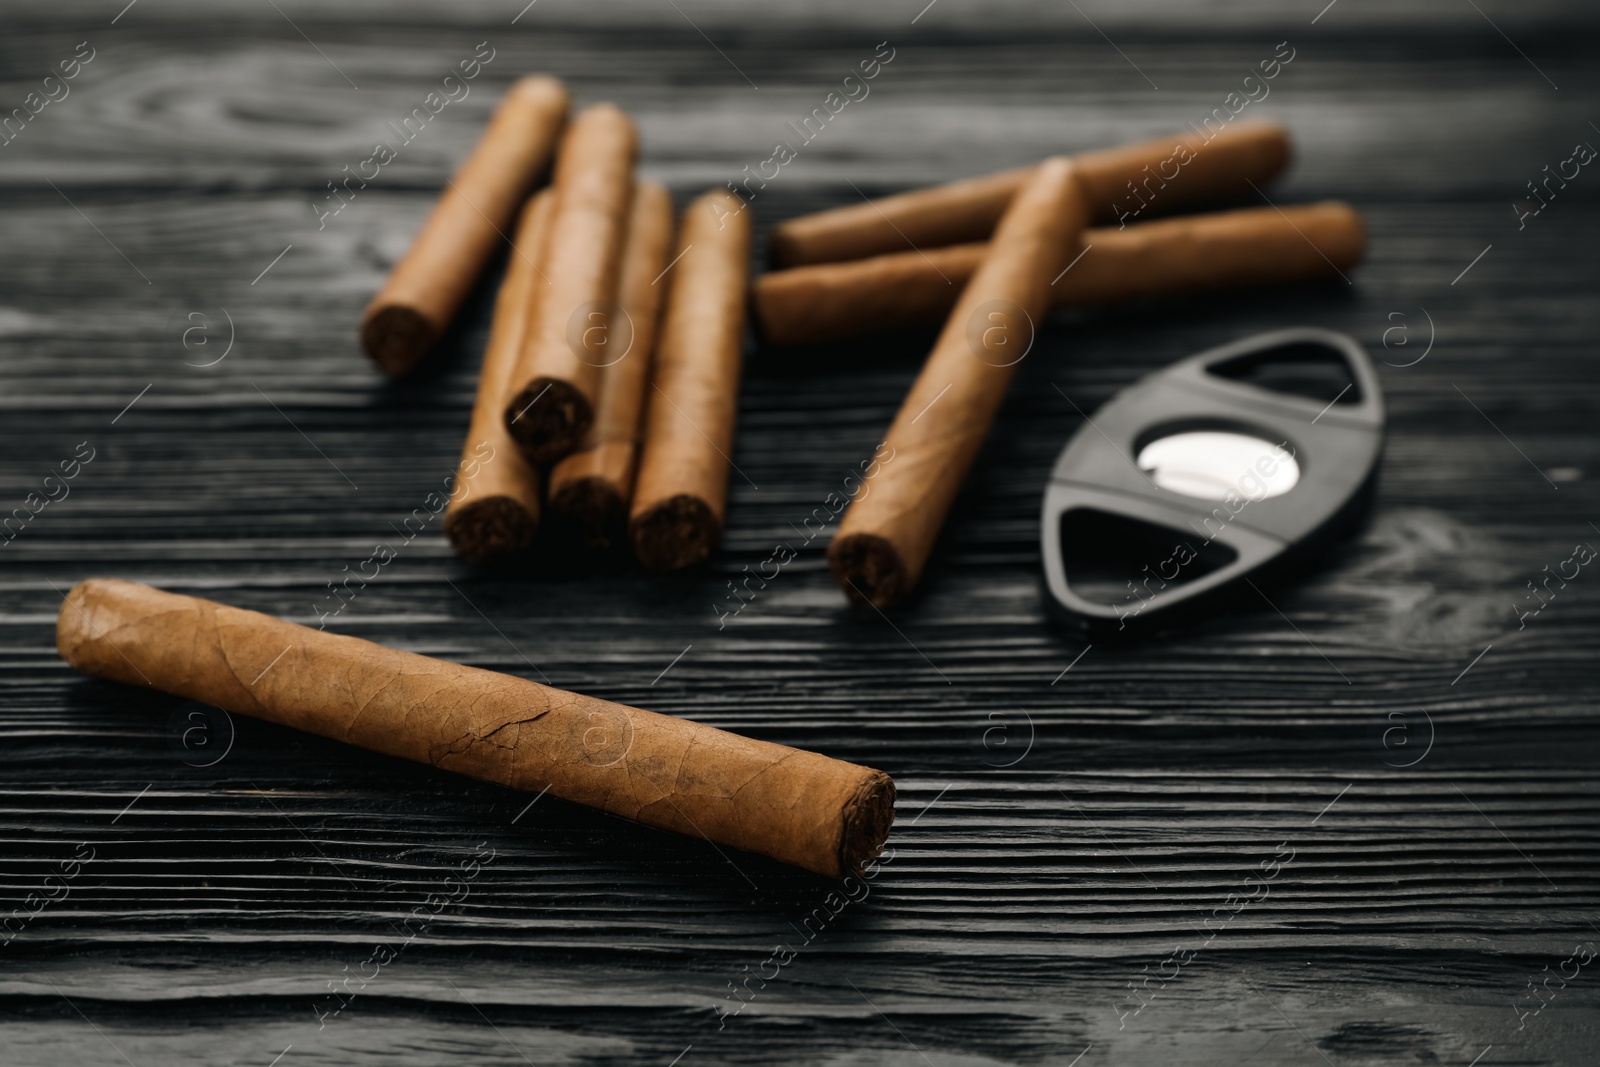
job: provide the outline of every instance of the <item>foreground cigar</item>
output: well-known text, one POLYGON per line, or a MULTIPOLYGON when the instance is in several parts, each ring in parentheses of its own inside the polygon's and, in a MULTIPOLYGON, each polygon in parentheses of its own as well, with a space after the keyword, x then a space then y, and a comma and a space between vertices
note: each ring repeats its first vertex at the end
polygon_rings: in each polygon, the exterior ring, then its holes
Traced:
POLYGON ((1050 282, 1070 259, 1089 214, 1070 159, 1056 158, 1039 165, 1007 209, 984 260, 962 294, 884 440, 892 458, 869 472, 827 552, 834 579, 853 600, 864 600, 882 609, 902 599, 917 583, 950 506, 989 429, 1017 365, 1033 341, 1032 331, 1046 310, 1050 282))
POLYGON ((515 393, 505 411, 507 428, 532 463, 551 463, 575 449, 592 422, 600 367, 608 360, 604 348, 616 296, 617 274, 632 195, 637 133, 631 119, 614 105, 600 103, 581 112, 563 139, 554 182, 556 201, 548 242, 549 284, 540 287, 537 306, 515 375, 515 393))
MULTIPOLYGON (((1253 208, 1086 231, 1084 257, 1050 288, 1051 309, 1217 288, 1302 281, 1355 267, 1365 254, 1366 236, 1361 215, 1342 201, 1303 206, 1253 208)), ((754 282, 755 316, 764 339, 774 345, 817 344, 936 322, 947 314, 988 251, 988 244, 964 244, 922 252, 910 251, 839 263, 820 264, 764 274, 754 282)))
POLYGON ((879 852, 893 818, 894 783, 882 772, 677 719, 285 622, 271 617, 120 580, 92 578, 73 587, 58 615, 56 647, 71 667, 94 676, 150 688, 525 791, 543 791, 650 825, 749 850, 835 878, 851 874, 879 852))
POLYGON ((503 413, 537 289, 542 282, 539 268, 554 202, 553 193, 547 189, 528 202, 520 218, 510 259, 498 294, 470 424, 444 524, 445 533, 458 554, 477 563, 521 551, 531 544, 539 524, 539 474, 525 462, 505 428, 503 413))
POLYGON ((738 214, 739 202, 732 194, 719 190, 702 195, 686 209, 663 322, 647 415, 640 469, 628 529, 636 557, 653 569, 681 569, 707 557, 720 538, 725 512, 726 492, 740 375, 750 234, 749 214, 738 214))
POLYGON ((601 370, 595 419, 580 448, 557 464, 550 476, 550 509, 574 524, 584 545, 593 548, 609 548, 625 525, 636 472, 641 416, 650 375, 662 296, 667 286, 661 275, 666 266, 673 222, 671 195, 657 182, 640 182, 636 188, 622 260, 617 300, 621 321, 612 324, 611 343, 625 349, 601 370))
POLYGON ((384 370, 394 375, 409 371, 444 333, 493 252, 534 180, 544 170, 568 112, 568 96, 561 82, 547 77, 531 76, 520 79, 505 96, 474 151, 451 180, 419 234, 364 313, 361 329, 362 349, 384 370))
MULTIPOLYGON (((1260 186, 1285 169, 1291 153, 1288 131, 1271 123, 1240 123, 1210 136, 1193 132, 1081 155, 1074 158, 1083 192, 1095 220, 1125 222, 1149 209, 1162 213, 1252 193, 1251 183, 1260 186)), ((777 267, 855 259, 891 252, 986 240, 1015 194, 1035 168, 1022 168, 789 219, 773 228, 770 257, 777 267)))

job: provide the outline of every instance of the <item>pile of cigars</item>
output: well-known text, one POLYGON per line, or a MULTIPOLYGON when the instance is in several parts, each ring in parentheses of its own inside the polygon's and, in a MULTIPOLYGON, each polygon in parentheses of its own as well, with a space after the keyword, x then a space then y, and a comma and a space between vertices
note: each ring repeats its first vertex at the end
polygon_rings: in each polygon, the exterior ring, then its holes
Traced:
POLYGON ((835 580, 851 599, 888 607, 911 592, 1037 324, 1053 309, 1216 288, 1300 281, 1352 268, 1365 253, 1364 223, 1347 203, 1254 208, 1127 223, 1147 207, 1164 212, 1248 197, 1281 173, 1291 159, 1288 131, 1268 123, 1231 125, 1087 154, 787 220, 772 231, 769 271, 749 284, 751 213, 731 182, 692 201, 674 226, 672 200, 661 184, 635 179, 639 135, 627 115, 611 104, 592 105, 569 120, 569 94, 554 78, 531 76, 518 81, 362 319, 362 348, 385 372, 404 375, 438 342, 508 233, 512 248, 497 299, 470 427, 445 521, 446 534, 458 554, 477 563, 523 552, 534 542, 543 506, 594 548, 626 540, 646 568, 685 568, 710 556, 723 531, 747 307, 770 345, 820 344, 944 320, 945 326, 843 518, 828 554, 835 580), (548 168, 549 187, 528 195, 548 168))
MULTIPOLYGON (((666 189, 634 178, 638 134, 622 111, 602 103, 568 120, 569 96, 556 80, 529 76, 516 84, 363 319, 362 346, 385 371, 404 375, 438 342, 510 229, 511 254, 496 305, 470 428, 445 524, 450 543, 467 559, 487 560, 528 549, 539 526, 541 497, 602 545, 623 531, 649 568, 682 568, 708 556, 722 533, 747 305, 769 344, 818 343, 945 319, 945 327, 845 514, 828 554, 835 577, 851 597, 887 607, 915 586, 956 493, 989 429, 1033 326, 1052 308, 1226 286, 1302 280, 1355 265, 1365 249, 1361 219, 1345 204, 1229 211, 1089 230, 1124 193, 1166 209, 1237 198, 1280 173, 1290 158, 1286 132, 1260 123, 1118 148, 790 220, 775 228, 770 271, 748 292, 750 212, 735 193, 717 189, 692 201, 675 227, 666 189), (554 157, 551 186, 528 196, 554 157)), ((883 848, 894 816, 895 784, 884 772, 726 731, 128 581, 91 577, 70 590, 57 616, 57 650, 73 668, 542 796, 544 792, 651 826, 766 855, 830 878, 859 876, 883 848)))

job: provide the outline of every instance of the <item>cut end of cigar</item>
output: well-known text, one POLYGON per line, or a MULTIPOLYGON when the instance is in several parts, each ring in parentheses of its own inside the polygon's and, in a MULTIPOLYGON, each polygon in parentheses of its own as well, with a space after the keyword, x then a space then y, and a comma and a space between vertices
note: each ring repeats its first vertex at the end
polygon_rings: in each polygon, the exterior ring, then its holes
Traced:
POLYGON ((576 528, 581 546, 590 549, 610 549, 627 526, 627 502, 610 481, 599 477, 584 477, 565 483, 552 494, 549 504, 551 512, 560 516, 576 528))
POLYGON ((880 854, 886 841, 894 818, 895 786, 888 773, 873 770, 846 803, 843 812, 843 823, 838 856, 840 877, 861 873, 866 864, 880 854))
POLYGON ((708 558, 720 538, 721 523, 707 503, 694 495, 680 494, 667 499, 634 516, 629 531, 635 555, 648 568, 658 570, 682 569, 708 558))
POLYGON ((592 423, 594 413, 590 400, 578 389, 566 381, 541 377, 533 380, 513 398, 505 411, 506 428, 530 463, 547 464, 563 458, 576 448, 592 423))
POLYGON ((508 496, 495 495, 478 498, 447 512, 444 525, 446 535, 457 554, 470 561, 480 563, 511 555, 526 549, 531 545, 538 528, 538 516, 530 512, 525 504, 508 496))
POLYGON ((836 538, 829 547, 828 556, 831 572, 836 582, 853 602, 870 604, 881 609, 897 604, 910 590, 912 581, 898 552, 888 540, 877 535, 857 533, 836 538))
POLYGON ((361 341, 364 352, 384 371, 392 375, 404 374, 416 366, 439 339, 439 331, 418 311, 408 306, 395 304, 370 308, 364 317, 361 329, 361 341))

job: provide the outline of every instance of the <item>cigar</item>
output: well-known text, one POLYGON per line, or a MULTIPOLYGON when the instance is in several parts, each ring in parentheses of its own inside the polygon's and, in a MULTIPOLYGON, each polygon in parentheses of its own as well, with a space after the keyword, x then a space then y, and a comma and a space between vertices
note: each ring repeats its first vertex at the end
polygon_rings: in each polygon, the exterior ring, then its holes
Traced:
POLYGON ((656 827, 755 852, 831 877, 853 874, 880 851, 893 817, 894 783, 883 772, 678 719, 286 622, 273 617, 116 579, 89 579, 72 588, 57 617, 57 650, 73 668, 89 675, 149 688, 524 791, 543 792, 656 827))
POLYGON ((698 198, 684 212, 678 259, 668 276, 671 284, 663 319, 647 415, 640 467, 629 523, 630 539, 637 559, 651 569, 679 569, 705 559, 720 539, 725 514, 726 490, 739 387, 750 237, 749 215, 739 213, 737 197, 717 189, 698 198))
MULTIPOLYGON (((1229 126, 1208 138, 1202 133, 1189 133, 1075 156, 1081 186, 1095 222, 1125 221, 1149 211, 1163 213, 1248 194, 1281 173, 1291 159, 1289 132, 1273 123, 1246 123, 1229 126)), ((769 258, 778 267, 858 259, 885 253, 987 240, 1011 199, 1035 169, 1030 167, 918 190, 786 220, 773 228, 769 258)))
POLYGON ((540 263, 555 195, 546 189, 528 202, 518 221, 513 252, 498 294, 472 416, 444 522, 444 530, 455 552, 472 562, 483 562, 527 549, 537 532, 540 514, 538 472, 526 463, 505 428, 503 413, 540 278, 540 263))
MULTIPOLYGON (((1083 258, 1050 288, 1050 309, 1210 289, 1303 281, 1355 267, 1365 254, 1366 236, 1362 217, 1346 203, 1331 201, 1305 206, 1252 208, 1085 231, 1083 258)), ((754 312, 763 338, 772 345, 818 344, 937 322, 948 313, 987 252, 988 244, 974 243, 793 268, 761 275, 753 285, 754 312)))
POLYGON ((616 297, 618 269, 633 190, 633 169, 637 152, 637 134, 631 119, 613 104, 598 104, 580 112, 563 138, 554 180, 556 202, 548 241, 549 283, 538 291, 538 309, 531 323, 514 377, 514 394, 504 412, 507 428, 530 462, 543 465, 562 458, 577 446, 593 421, 599 370, 607 361, 605 346, 616 297))
POLYGON ((545 168, 568 112, 568 96, 562 83, 550 77, 530 76, 518 80, 504 97, 473 152, 450 181, 418 235, 363 314, 361 340, 364 352, 385 371, 397 375, 410 371, 445 332, 495 249, 532 184, 545 168))
POLYGON ((641 418, 655 344, 660 307, 667 285, 661 276, 666 266, 673 224, 672 199, 664 186, 654 182, 640 182, 635 189, 621 265, 617 301, 621 314, 608 343, 625 349, 601 369, 595 418, 579 450, 566 457, 550 473, 550 508, 577 528, 580 540, 587 548, 609 548, 624 530, 637 466, 641 418))
POLYGON ((947 512, 990 427, 1010 381, 1047 308, 1049 284, 1068 263, 1088 218, 1088 209, 1071 160, 1061 156, 1040 165, 1010 203, 980 266, 963 292, 885 438, 886 459, 868 471, 827 552, 833 577, 850 598, 884 608, 906 596, 918 581, 947 512))

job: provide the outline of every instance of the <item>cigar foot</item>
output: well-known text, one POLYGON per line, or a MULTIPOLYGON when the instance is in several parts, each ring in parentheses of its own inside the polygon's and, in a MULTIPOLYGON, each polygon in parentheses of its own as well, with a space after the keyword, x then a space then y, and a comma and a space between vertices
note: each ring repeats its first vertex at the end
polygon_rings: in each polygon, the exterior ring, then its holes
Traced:
POLYGON ((538 528, 538 518, 522 503, 508 496, 494 495, 471 501, 447 513, 444 526, 446 535, 455 551, 470 562, 482 562, 520 552, 531 545, 538 528))
POLYGON ((710 507, 697 496, 679 493, 635 516, 630 525, 630 535, 635 555, 648 568, 660 570, 680 569, 706 559, 720 538, 720 523, 710 507))
POLYGON ((578 389, 566 381, 541 377, 535 378, 513 398, 506 411, 506 427, 530 463, 545 464, 559 460, 574 450, 593 421, 593 409, 589 399, 578 389))
POLYGON ((361 342, 364 351, 382 370, 390 374, 402 374, 412 369, 438 340, 439 334, 432 323, 414 309, 403 305, 387 305, 376 309, 365 316, 361 329, 361 342))
POLYGON ((828 550, 829 566, 835 581, 852 601, 870 604, 881 609, 897 604, 912 585, 901 557, 890 541, 878 535, 858 533, 834 539, 828 550))
POLYGON ((585 477, 564 484, 550 499, 550 511, 562 516, 576 527, 580 543, 587 549, 610 549, 625 529, 628 503, 610 482, 600 477, 585 477))
POLYGON ((895 785, 889 775, 880 771, 873 771, 871 776, 862 781, 844 807, 842 832, 839 847, 839 868, 841 875, 859 874, 867 862, 879 855, 886 840, 894 818, 895 785))

